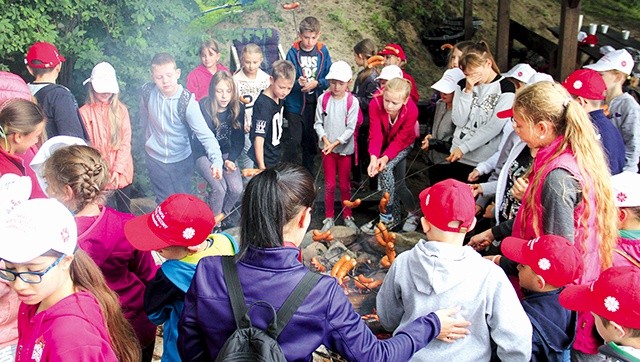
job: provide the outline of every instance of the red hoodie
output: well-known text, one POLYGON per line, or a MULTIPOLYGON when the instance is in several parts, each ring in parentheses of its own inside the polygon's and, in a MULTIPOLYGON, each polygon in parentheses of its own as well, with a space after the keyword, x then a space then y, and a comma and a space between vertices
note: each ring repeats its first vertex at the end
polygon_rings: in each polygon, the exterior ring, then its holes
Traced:
MULTIPOLYGON (((204 65, 200 64, 189 73, 187 77, 187 81, 186 88, 191 92, 195 94, 196 102, 203 98, 207 96, 209 91, 209 86, 213 75, 204 65)), ((217 63, 216 71, 225 71, 228 73, 230 73, 229 69, 223 65, 219 63, 217 63)))
POLYGON ((116 355, 111 346, 110 339, 100 306, 94 296, 87 292, 79 292, 64 298, 46 310, 36 313, 38 305, 27 305, 23 303, 19 306, 18 325, 19 339, 16 354, 16 362, 31 361, 41 362, 76 361, 117 361, 116 355))

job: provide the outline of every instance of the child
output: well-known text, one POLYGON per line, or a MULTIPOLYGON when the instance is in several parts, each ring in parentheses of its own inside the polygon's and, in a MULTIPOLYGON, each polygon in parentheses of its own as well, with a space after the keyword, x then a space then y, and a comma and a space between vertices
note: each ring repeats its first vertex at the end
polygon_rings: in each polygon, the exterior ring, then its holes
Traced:
POLYGON ((583 262, 579 250, 573 246, 569 240, 556 235, 543 235, 538 238, 530 240, 508 237, 502 245, 501 251, 508 258, 518 263, 518 280, 524 294, 522 305, 533 326, 532 361, 563 361, 563 354, 568 351, 575 337, 576 325, 576 314, 564 309, 558 301, 558 297, 564 286, 571 284, 582 274, 583 262))
POLYGON ((407 73, 404 69, 406 65, 407 59, 404 51, 402 47, 398 44, 387 44, 378 54, 385 57, 385 65, 397 65, 402 69, 403 77, 404 78, 411 82, 411 99, 417 104, 420 98, 417 88, 416 84, 412 76, 407 73))
POLYGON ((640 303, 640 268, 633 266, 626 267, 612 267, 602 272, 598 279, 589 285, 568 286, 560 295, 559 301, 565 308, 592 313, 595 317, 598 334, 605 340, 606 344, 599 348, 599 352, 610 360, 628 362, 640 361, 640 311, 638 307, 640 303))
POLYGON ((453 68, 445 71, 441 79, 430 87, 440 94, 440 98, 436 103, 434 118, 431 132, 425 136, 422 142, 421 148, 426 151, 428 150, 427 158, 434 164, 442 164, 448 156, 455 127, 451 120, 454 90, 457 88, 457 83, 465 77, 463 72, 458 68, 453 68))
POLYGON ((219 234, 222 238, 207 239, 215 224, 214 215, 205 202, 192 195, 182 194, 173 194, 162 203, 151 213, 136 217, 125 224, 125 236, 136 249, 144 251, 154 250, 166 260, 147 287, 144 296, 144 306, 152 322, 159 325, 164 323, 163 348, 162 361, 180 361, 176 348, 177 334, 177 324, 184 305, 184 296, 190 284, 198 261, 206 256, 217 255, 233 255, 236 247, 232 247, 235 241, 219 234))
MULTIPOLYGON (((460 65, 466 77, 465 81, 460 83, 454 95, 452 119, 456 127, 454 134, 450 156, 446 159, 452 163, 436 167, 440 176, 432 179, 432 183, 439 182, 442 178, 451 177, 463 182, 467 180, 468 176, 479 163, 488 159, 499 149, 506 120, 497 117, 498 111, 512 108, 515 92, 515 87, 513 83, 501 76, 498 68, 486 42, 482 41, 469 46, 460 61, 460 65)), ((510 128, 504 130, 509 132, 510 128)))
POLYGON ((214 39, 210 39, 201 44, 199 51, 199 55, 202 63, 199 65, 190 72, 187 77, 187 84, 186 88, 193 93, 194 93, 196 101, 198 101, 207 96, 210 82, 214 74, 219 71, 223 71, 230 73, 229 69, 218 62, 220 57, 220 53, 218 44, 214 39))
POLYGON ((517 64, 507 72, 501 75, 514 83, 516 90, 519 89, 528 84, 528 83, 531 78, 536 72, 529 64, 523 63, 517 64))
POLYGON ((619 130, 616 127, 606 116, 602 107, 602 102, 605 98, 605 94, 607 87, 601 75, 597 72, 591 69, 578 69, 569 75, 562 84, 572 96, 585 110, 588 114, 596 129, 598 137, 603 147, 608 161, 611 174, 615 175, 621 172, 625 166, 625 145, 619 130))
POLYGON ((244 104, 240 102, 238 94, 232 76, 226 72, 218 72, 213 77, 210 84, 209 96, 200 100, 200 108, 210 130, 215 134, 221 149, 224 166, 221 179, 217 180, 212 178, 210 173, 211 163, 207 158, 202 147, 197 147, 201 151, 195 151, 196 167, 201 176, 205 179, 212 189, 209 195, 209 204, 215 215, 223 213, 225 218, 225 227, 231 227, 235 224, 230 219, 239 213, 231 215, 236 204, 240 197, 243 187, 242 178, 236 162, 242 150, 244 143, 244 133, 243 126, 245 119, 245 114, 244 104))
MULTIPOLYGON (((309 271, 298 259, 299 247, 311 221, 311 211, 316 195, 313 177, 301 166, 281 164, 262 172, 250 180, 243 197, 240 233, 242 250, 234 261, 240 285, 238 292, 243 294, 247 301, 262 301, 262 307, 251 309, 250 318, 254 327, 264 330, 273 318, 273 312, 265 304, 281 309, 284 301, 309 271)), ((467 321, 454 319, 451 315, 457 311, 453 308, 421 315, 393 337, 384 341, 377 339, 357 313, 334 278, 322 275, 276 339, 287 361, 311 361, 311 355, 321 345, 326 345, 349 361, 406 361, 417 351, 437 336, 441 339, 455 331, 452 341, 467 334, 467 321)), ((236 323, 230 302, 229 290, 226 286, 221 257, 202 258, 185 299, 184 312, 180 320, 179 351, 184 360, 215 360, 225 342, 236 329, 236 323)))
POLYGON ((362 175, 366 173, 366 168, 369 162, 369 156, 367 148, 367 142, 369 131, 369 117, 368 106, 378 86, 376 79, 379 73, 376 67, 367 67, 367 60, 372 56, 377 55, 377 48, 374 41, 367 38, 356 44, 353 49, 354 53, 354 58, 356 65, 363 68, 356 76, 354 83, 352 92, 358 100, 363 117, 363 121, 358 133, 357 146, 358 165, 355 164, 355 157, 352 161, 352 173, 354 182, 360 184, 362 180, 362 175))
POLYGON ((583 67, 597 71, 602 75, 607 88, 605 103, 608 105, 609 117, 616 127, 619 129, 625 144, 625 171, 638 172, 638 164, 640 157, 640 112, 640 106, 630 94, 624 93, 622 87, 626 80, 633 70, 634 64, 632 56, 624 48, 607 53, 596 63, 583 67))
MULTIPOLYGON (((395 203, 395 193, 397 192, 409 214, 402 228, 408 231, 415 230, 418 218, 414 212, 416 208, 414 199, 405 182, 406 166, 406 158, 412 147, 417 136, 415 130, 418 114, 417 106, 410 99, 411 83, 403 78, 394 78, 387 82, 379 97, 374 97, 369 106, 370 118, 369 150, 370 156, 370 162, 368 168, 368 176, 373 177, 380 173, 379 182, 381 190, 390 194, 389 200, 386 212, 381 211, 379 220, 389 225, 394 222, 394 212, 398 217, 400 210, 395 203)), ((373 220, 361 227, 362 232, 372 234, 377 220, 373 220)))
MULTIPOLYGON (((515 219, 499 224, 488 230, 472 237, 468 245, 481 249, 494 240, 503 240, 507 235, 531 240, 543 234, 559 235, 574 242, 575 246, 580 248, 583 257, 584 271, 578 280, 579 284, 587 284, 595 280, 601 271, 611 266, 611 256, 617 237, 617 213, 614 205, 607 162, 588 115, 560 84, 548 82, 541 82, 528 86, 519 91, 513 106, 513 120, 514 130, 530 149, 539 149, 533 161, 528 178, 528 185, 515 219)), ((598 342, 594 337, 594 319, 589 313, 578 313, 578 329, 571 353, 578 358, 596 358, 598 342)), ((507 258, 501 258, 501 266, 509 262, 507 258)))
POLYGON ((458 315, 471 322, 472 335, 453 344, 446 344, 439 341, 434 341, 414 355, 413 361, 443 361, 455 356, 455 361, 489 361, 491 356, 491 340, 497 345, 497 354, 501 361, 530 361, 532 327, 518 300, 514 290, 505 274, 470 248, 463 245, 465 234, 476 226, 474 200, 470 187, 456 180, 448 179, 422 191, 419 196, 420 204, 424 216, 420 221, 428 240, 421 240, 412 250, 399 254, 391 266, 377 295, 376 304, 380 321, 384 328, 391 331, 404 327, 407 323, 437 307, 454 304, 463 306, 458 315))
POLYGON ((332 62, 327 47, 318 40, 321 34, 319 21, 314 17, 306 17, 300 23, 298 35, 299 39, 292 45, 285 58, 294 64, 296 72, 296 80, 290 93, 285 100, 285 117, 288 121, 290 143, 282 161, 293 161, 297 159, 298 147, 302 146, 302 164, 312 175, 314 171, 314 160, 317 150, 315 146, 317 142, 316 135, 313 129, 318 96, 328 88, 326 77, 332 62))
MULTIPOLYGON (((348 98, 353 96, 348 94, 352 76, 351 66, 343 61, 339 61, 332 64, 326 78, 330 84, 328 94, 321 95, 321 100, 328 96, 327 105, 325 111, 321 105, 316 110, 316 120, 314 126, 319 139, 319 145, 323 155, 322 163, 324 172, 325 190, 325 217, 323 224, 322 231, 328 231, 334 224, 334 218, 335 183, 336 173, 338 174, 341 200, 351 200, 349 178, 351 163, 351 156, 354 152, 354 141, 353 134, 355 130, 358 118, 359 106, 358 102, 353 102, 348 110, 348 98)), ((358 232, 359 230, 354 221, 351 208, 344 208, 344 225, 358 232)))
POLYGON ((640 184, 640 174, 625 171, 611 178, 615 203, 618 210, 618 225, 619 233, 617 245, 613 254, 613 266, 633 266, 640 267, 640 190, 637 189, 640 184))
POLYGON ((207 126, 197 103, 193 97, 188 94, 188 102, 183 116, 179 110, 184 99, 183 87, 178 83, 180 72, 173 57, 167 53, 158 53, 152 58, 151 69, 153 83, 146 99, 143 94, 140 106, 140 121, 146 137, 145 143, 146 163, 150 179, 155 195, 155 199, 158 204, 172 194, 177 192, 191 193, 194 161, 190 145, 189 128, 203 146, 212 165, 211 172, 213 178, 221 179, 222 159, 219 145, 215 136, 207 126))
MULTIPOLYGON (((378 97, 382 95, 382 91, 389 80, 396 78, 403 78, 402 73, 402 69, 396 65, 388 65, 383 67, 379 75, 375 78, 378 83, 378 89, 374 93, 372 99, 369 103, 378 97)), ((409 100, 412 102, 414 100, 409 100)))
POLYGON ((51 199, 36 199, 25 201, 0 219, 0 231, 4 242, 0 243, 0 278, 9 281, 21 301, 18 316, 18 329, 19 337, 16 361, 140 361, 140 351, 133 330, 123 315, 115 293, 109 289, 98 267, 82 250, 76 250, 77 243, 76 226, 72 214, 58 201, 51 199))
POLYGON ((460 59, 468 47, 476 43, 472 41, 461 41, 463 42, 456 43, 451 49, 449 54, 449 58, 447 67, 448 69, 459 68, 460 63, 460 59))
POLYGON ((238 164, 241 169, 254 168, 253 162, 247 153, 251 147, 250 131, 254 104, 261 91, 265 90, 269 85, 269 75, 260 68, 263 61, 263 54, 261 48, 255 44, 251 43, 244 46, 240 56, 241 60, 242 68, 232 76, 235 83, 239 95, 245 104, 245 109, 244 130, 245 136, 244 147, 238 160, 238 164))
POLYGON ((31 159, 37 150, 36 144, 40 142, 42 134, 45 132, 46 121, 46 117, 41 107, 34 103, 24 99, 16 98, 4 102, 1 106, 0 113, 0 175, 8 173, 16 174, 22 176, 29 176, 32 181, 32 198, 42 198, 46 197, 38 182, 37 178, 33 170, 26 164, 25 159, 28 155, 31 159))
POLYGON ((78 235, 78 245, 98 266, 104 275, 105 280, 110 289, 116 292, 126 317, 133 327, 143 351, 143 361, 151 361, 155 342, 155 325, 149 321, 143 307, 143 297, 146 286, 155 275, 157 267, 150 253, 135 250, 127 240, 124 233, 124 226, 127 221, 133 219, 134 215, 122 213, 104 205, 105 190, 110 181, 108 165, 97 149, 81 145, 72 145, 55 150, 44 163, 43 173, 48 185, 47 190, 48 196, 56 199, 66 206, 75 216, 78 235))
POLYGON ((252 116, 252 125, 250 136, 252 143, 252 147, 249 152, 257 168, 262 169, 272 166, 280 162, 281 155, 280 150, 280 141, 282 133, 284 99, 291 91, 294 86, 296 70, 295 66, 289 61, 280 60, 273 63, 270 79, 270 86, 259 95, 254 105, 255 111, 252 116))
POLYGON ((133 181, 134 171, 131 149, 131 126, 128 109, 119 99, 119 87, 115 70, 112 65, 106 62, 101 62, 94 67, 90 76, 83 84, 89 83, 87 101, 79 110, 83 122, 88 132, 91 145, 100 151, 108 166, 111 174, 106 190, 114 190, 113 194, 107 199, 107 205, 121 212, 130 212, 131 185, 133 181))
POLYGON ((35 42, 29 49, 26 56, 25 63, 28 71, 36 79, 28 85, 32 94, 37 100, 38 104, 43 108, 49 121, 46 128, 46 133, 49 138, 59 135, 68 135, 88 140, 88 135, 78 113, 78 105, 74 96, 65 86, 55 84, 61 70, 61 64, 65 59, 53 44, 45 42, 35 42))

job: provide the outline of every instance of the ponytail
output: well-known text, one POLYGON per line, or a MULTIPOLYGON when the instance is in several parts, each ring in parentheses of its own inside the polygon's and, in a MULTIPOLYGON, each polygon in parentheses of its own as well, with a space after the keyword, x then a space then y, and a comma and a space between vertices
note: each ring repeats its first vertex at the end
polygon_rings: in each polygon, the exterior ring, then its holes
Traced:
POLYGON ((141 359, 141 350, 133 328, 123 315, 116 293, 111 290, 107 285, 100 269, 90 257, 83 250, 79 249, 74 253, 74 258, 70 266, 70 272, 74 287, 92 293, 100 305, 109 335, 112 348, 120 362, 139 362, 141 359))
POLYGON ((468 44, 460 59, 460 66, 463 71, 468 67, 477 67, 483 65, 487 60, 491 60, 492 69, 495 73, 500 74, 500 71, 490 49, 489 44, 483 40, 476 43, 468 44))

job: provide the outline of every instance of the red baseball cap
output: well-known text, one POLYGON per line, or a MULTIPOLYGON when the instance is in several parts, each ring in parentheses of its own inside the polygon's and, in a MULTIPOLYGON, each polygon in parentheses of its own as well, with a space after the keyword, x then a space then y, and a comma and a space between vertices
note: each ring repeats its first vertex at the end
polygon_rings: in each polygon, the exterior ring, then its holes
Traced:
POLYGON ((509 109, 497 112, 496 115, 497 117, 501 119, 508 118, 512 118, 513 116, 513 108, 511 108, 509 109))
POLYGON ((569 75, 562 83, 562 84, 571 95, 582 97, 589 100, 604 100, 607 87, 601 75, 597 71, 590 69, 578 69, 569 75))
POLYGON ((583 259, 578 249, 568 239, 555 235, 544 235, 531 240, 527 240, 514 237, 509 237, 505 238, 501 245, 501 250, 504 256, 521 264, 526 265, 532 268, 534 272, 544 278, 546 282, 554 286, 561 287, 571 283, 583 274, 583 259))
POLYGON ((589 285, 572 285, 565 288, 559 296, 559 301, 562 306, 568 309, 577 311, 592 312, 608 320, 614 321, 624 327, 636 329, 640 329, 640 285, 640 269, 634 266, 626 266, 624 267, 612 267, 603 271, 597 279, 589 285))
POLYGON ((419 195, 420 205, 424 216, 428 221, 442 231, 465 233, 473 226, 475 218, 475 201, 470 186, 453 179, 447 179, 423 190, 419 195), (456 227, 448 226, 452 221, 461 223, 456 227))
POLYGON ((377 54, 382 55, 394 55, 398 57, 403 61, 406 61, 406 56, 402 47, 398 44, 388 44, 377 54))
POLYGON ((151 213, 139 216, 125 223, 125 234, 130 243, 137 249, 145 251, 162 249, 171 246, 194 246, 204 242, 215 226, 215 221, 213 213, 206 203, 195 196, 187 194, 173 194, 164 201, 151 213))
POLYGON ((26 64, 33 68, 52 68, 65 61, 66 59, 61 55, 53 44, 46 42, 35 42, 28 50, 25 61, 26 64), (33 61, 39 61, 36 63, 33 61))

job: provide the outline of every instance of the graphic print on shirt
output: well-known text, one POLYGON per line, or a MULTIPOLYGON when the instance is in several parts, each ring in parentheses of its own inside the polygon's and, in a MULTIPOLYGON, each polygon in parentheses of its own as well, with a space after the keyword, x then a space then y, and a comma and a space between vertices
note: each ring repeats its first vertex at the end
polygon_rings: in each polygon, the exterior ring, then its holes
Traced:
POLYGON ((33 350, 31 358, 36 361, 40 362, 43 354, 44 346, 45 346, 43 336, 40 336, 36 341, 33 350))
POLYGON ((489 95, 480 103, 478 96, 474 93, 472 104, 472 108, 479 108, 485 111, 484 117, 477 117, 472 120, 468 121, 460 133, 459 139, 464 139, 468 135, 473 136, 480 127, 482 127, 491 116, 499 100, 500 96, 499 94, 493 94, 489 95))
POLYGON ((310 56, 308 55, 300 55, 300 64, 303 77, 307 78, 307 81, 311 81, 316 79, 317 72, 318 66, 318 58, 315 54, 310 56))
MULTIPOLYGON (((280 111, 274 114, 271 123, 271 137, 270 142, 273 146, 277 146, 280 144, 280 140, 282 133, 282 128, 284 108, 280 108, 280 111)), ((267 139, 269 135, 267 135, 268 129, 268 121, 264 120, 256 120, 255 134, 260 135, 267 139)))
POLYGON ((248 102, 245 106, 245 109, 249 109, 253 107, 255 100, 262 90, 267 88, 269 86, 269 82, 267 80, 266 84, 263 82, 248 82, 243 81, 237 82, 238 90, 238 94, 248 102))

